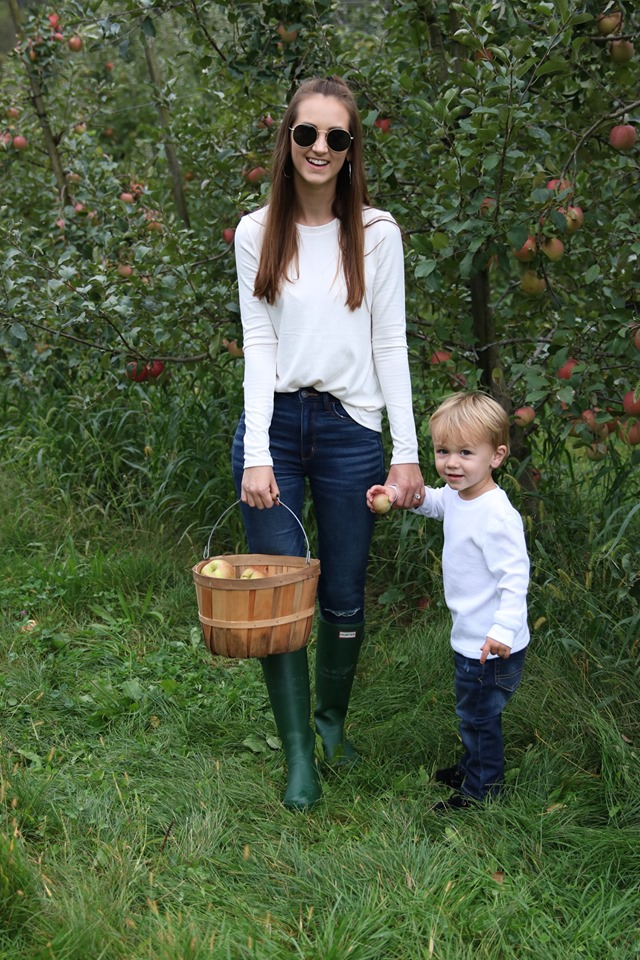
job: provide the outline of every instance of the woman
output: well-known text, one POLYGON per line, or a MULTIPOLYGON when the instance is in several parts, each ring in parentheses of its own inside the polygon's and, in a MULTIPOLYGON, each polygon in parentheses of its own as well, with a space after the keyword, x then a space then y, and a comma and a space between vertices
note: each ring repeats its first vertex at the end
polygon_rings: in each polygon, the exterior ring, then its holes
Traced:
MULTIPOLYGON (((365 180, 361 126, 354 97, 348 87, 336 77, 306 81, 299 87, 286 110, 275 144, 269 205, 241 219, 235 241, 245 361, 245 408, 234 440, 233 466, 250 552, 300 556, 306 553, 302 530, 288 511, 273 508, 279 497, 300 518, 307 480, 316 517, 321 572, 318 585, 319 621, 317 634, 315 723, 329 764, 356 760, 355 748, 344 738, 343 729, 364 630, 364 594, 367 562, 374 520, 366 504, 365 491, 384 477, 381 414, 386 406, 394 450, 386 482, 397 486, 397 508, 419 505, 425 487, 418 464, 405 331, 403 254, 400 230, 390 215, 370 207, 365 180)), ((307 651, 268 656, 261 661, 272 708, 287 761, 288 781, 283 804, 292 809, 309 809, 321 798, 321 787, 314 757, 315 736, 310 724, 310 694, 307 651)))

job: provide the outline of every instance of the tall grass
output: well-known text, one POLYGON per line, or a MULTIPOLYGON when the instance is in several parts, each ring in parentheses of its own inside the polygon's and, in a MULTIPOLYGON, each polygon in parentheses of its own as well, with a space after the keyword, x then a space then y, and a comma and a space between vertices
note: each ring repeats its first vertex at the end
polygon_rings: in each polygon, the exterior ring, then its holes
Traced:
POLYGON ((289 813, 280 805, 285 768, 257 662, 210 659, 200 640, 190 567, 200 555, 200 542, 182 539, 171 524, 161 533, 152 510, 106 511, 91 497, 64 496, 60 485, 46 488, 37 470, 29 476, 15 465, 0 481, 0 737, 0 956, 5 960, 195 960, 233 958, 522 960, 582 958, 631 960, 639 955, 640 787, 637 651, 631 635, 637 610, 636 583, 624 557, 632 555, 638 514, 632 506, 611 508, 558 494, 566 518, 564 535, 557 515, 529 527, 535 569, 531 597, 533 639, 523 684, 504 715, 509 785, 503 801, 464 815, 439 818, 429 808, 445 794, 431 779, 436 767, 451 763, 457 752, 447 614, 442 601, 436 529, 397 516, 378 524, 368 603, 369 633, 360 664, 350 717, 350 734, 362 752, 362 764, 349 772, 325 777, 322 806, 309 816, 289 813), (404 594, 388 595, 392 570, 414 585, 404 594), (416 608, 428 587, 429 607, 416 608))

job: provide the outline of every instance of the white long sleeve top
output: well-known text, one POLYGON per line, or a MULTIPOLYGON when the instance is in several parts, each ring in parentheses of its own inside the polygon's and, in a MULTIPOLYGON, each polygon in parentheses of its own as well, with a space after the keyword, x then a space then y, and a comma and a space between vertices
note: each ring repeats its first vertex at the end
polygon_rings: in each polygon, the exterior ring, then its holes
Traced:
POLYGON ((346 305, 346 285, 339 264, 339 220, 317 227, 298 225, 299 251, 298 269, 292 264, 290 274, 273 306, 253 296, 254 281, 259 262, 267 207, 242 217, 235 234, 235 246, 245 361, 244 393, 246 426, 245 443, 245 467, 273 465, 268 445, 274 392, 291 392, 308 387, 329 392, 341 401, 347 413, 358 423, 379 433, 382 428, 382 410, 386 408, 393 446, 391 463, 418 463, 418 451, 412 404, 405 323, 404 260, 400 230, 391 215, 374 208, 365 208, 365 295, 362 305, 353 312, 346 305))
POLYGON ((471 659, 479 659, 481 648, 488 636, 517 652, 527 646, 529 639, 526 598, 529 580, 529 563, 522 520, 503 490, 497 487, 472 500, 463 500, 456 491, 447 486, 435 489, 427 487, 424 503, 411 512, 444 521, 443 575, 445 598, 452 617, 451 644, 454 650, 471 659))

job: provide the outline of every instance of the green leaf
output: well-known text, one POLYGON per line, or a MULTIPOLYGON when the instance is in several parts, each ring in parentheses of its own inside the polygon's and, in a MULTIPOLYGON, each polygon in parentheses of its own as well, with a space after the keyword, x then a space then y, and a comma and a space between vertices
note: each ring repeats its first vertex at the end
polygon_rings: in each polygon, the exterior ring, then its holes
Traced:
POLYGON ((598 264, 594 264, 590 267, 589 267, 584 276, 584 283, 589 284, 599 277, 601 272, 598 264))
POLYGON ((21 341, 25 341, 28 339, 28 335, 23 325, 19 323, 12 323, 10 327, 10 333, 17 339, 21 341))
POLYGON ((156 38, 156 29, 154 23, 152 19, 147 17, 141 22, 141 29, 145 36, 152 38, 156 38))

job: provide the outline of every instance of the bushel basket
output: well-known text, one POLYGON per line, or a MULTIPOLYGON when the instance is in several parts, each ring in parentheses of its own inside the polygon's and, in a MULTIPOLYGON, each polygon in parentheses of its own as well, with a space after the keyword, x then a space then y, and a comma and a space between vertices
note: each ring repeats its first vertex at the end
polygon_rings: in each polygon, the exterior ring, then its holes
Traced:
MULTIPOLYGON (((307 557, 299 557, 262 554, 224 555, 224 560, 235 570, 235 578, 216 578, 202 575, 201 571, 214 557, 207 556, 212 535, 227 509, 212 530, 203 559, 192 568, 198 605, 199 618, 205 643, 212 654, 235 658, 260 657, 297 650, 307 643, 312 627, 320 566, 319 560, 310 558, 307 537, 307 557), (242 573, 250 567, 262 574, 262 578, 240 579, 242 573)), ((286 505, 279 503, 295 516, 286 505)))

